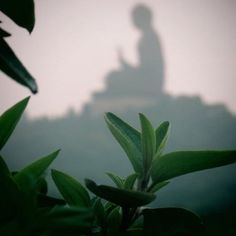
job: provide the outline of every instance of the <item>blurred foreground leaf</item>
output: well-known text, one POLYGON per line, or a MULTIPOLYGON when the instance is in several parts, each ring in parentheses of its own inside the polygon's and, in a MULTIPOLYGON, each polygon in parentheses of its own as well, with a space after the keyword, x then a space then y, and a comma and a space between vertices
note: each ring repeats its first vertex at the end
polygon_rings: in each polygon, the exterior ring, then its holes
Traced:
POLYGON ((4 220, 3 222, 8 219, 12 217, 13 215, 17 214, 18 204, 20 200, 21 196, 18 187, 10 175, 5 172, 0 172, 0 186, 1 190, 0 199, 0 226, 2 223, 1 221, 4 220))
MULTIPOLYGON (((0 29, 0 38, 8 37, 12 35, 11 34, 1 28, 0 29)), ((0 22, 1 24, 1 20, 0 22)))
POLYGON ((10 175, 10 172, 7 165, 1 156, 0 157, 0 172, 5 175, 10 175))
POLYGON ((0 38, 0 70, 1 70, 7 75, 17 82, 27 87, 31 90, 32 93, 37 93, 38 89, 35 80, 27 70, 22 63, 17 57, 14 52, 3 38, 0 38))
POLYGON ((33 29, 35 24, 34 2, 33 0, 20 0, 22 1, 16 0, 1 0, 0 3, 0 11, 1 11, 10 18, 18 25, 26 29, 30 32, 32 32, 33 29))
POLYGON ((27 97, 13 106, 3 113, 0 117, 0 150, 1 150, 14 130, 20 118, 26 107, 29 100, 29 97, 27 97))
POLYGON ((60 150, 58 150, 34 162, 24 168, 13 176, 14 180, 23 191, 29 191, 27 190, 31 189, 31 185, 35 186, 38 182, 40 178, 45 172, 51 163, 52 163, 59 153, 60 150))

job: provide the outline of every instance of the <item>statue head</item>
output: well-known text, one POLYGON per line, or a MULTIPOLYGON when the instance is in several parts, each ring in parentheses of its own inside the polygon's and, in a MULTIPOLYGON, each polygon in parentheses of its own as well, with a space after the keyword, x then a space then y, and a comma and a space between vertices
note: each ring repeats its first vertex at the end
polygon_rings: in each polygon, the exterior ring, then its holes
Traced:
POLYGON ((132 16, 133 22, 136 27, 141 30, 146 30, 144 29, 150 28, 152 19, 152 15, 151 11, 148 7, 143 4, 138 4, 140 5, 135 6, 133 10, 132 11, 132 16))

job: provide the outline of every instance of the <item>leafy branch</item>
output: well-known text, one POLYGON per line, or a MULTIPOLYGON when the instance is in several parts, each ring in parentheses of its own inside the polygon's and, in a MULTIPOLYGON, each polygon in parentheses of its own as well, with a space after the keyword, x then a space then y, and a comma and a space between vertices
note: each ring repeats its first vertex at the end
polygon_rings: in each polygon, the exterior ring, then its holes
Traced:
MULTIPOLYGON (((1 189, 0 202, 0 235, 52 236, 57 235, 84 235, 109 236, 116 235, 135 236, 148 235, 173 236, 177 234, 186 235, 203 231, 203 223, 199 216, 186 209, 173 207, 152 209, 145 206, 155 200, 157 192, 167 185, 172 178, 192 172, 230 164, 236 162, 236 150, 214 151, 182 151, 162 154, 167 141, 170 127, 169 122, 164 122, 154 129, 151 123, 144 115, 140 113, 140 132, 112 113, 105 113, 105 121, 113 135, 123 148, 133 167, 134 172, 124 178, 118 176, 113 173, 107 173, 108 177, 113 181, 115 186, 99 185, 91 179, 85 179, 85 186, 74 178, 58 170, 52 169, 51 175, 54 182, 62 196, 62 200, 48 195, 45 173, 51 164, 58 156, 59 150, 41 158, 17 172, 10 171, 4 159, 0 156, 0 185, 1 189)), ((14 130, 30 98, 25 98, 2 114, 0 118, 0 150, 4 146, 14 130)))

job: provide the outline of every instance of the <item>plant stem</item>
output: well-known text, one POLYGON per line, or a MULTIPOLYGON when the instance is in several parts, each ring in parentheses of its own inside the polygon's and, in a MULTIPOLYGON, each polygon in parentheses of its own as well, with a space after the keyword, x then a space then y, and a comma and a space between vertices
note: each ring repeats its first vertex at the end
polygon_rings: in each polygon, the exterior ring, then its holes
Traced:
POLYGON ((135 221, 140 215, 140 209, 139 207, 133 208, 124 208, 126 207, 122 208, 122 216, 121 231, 126 231, 135 221))

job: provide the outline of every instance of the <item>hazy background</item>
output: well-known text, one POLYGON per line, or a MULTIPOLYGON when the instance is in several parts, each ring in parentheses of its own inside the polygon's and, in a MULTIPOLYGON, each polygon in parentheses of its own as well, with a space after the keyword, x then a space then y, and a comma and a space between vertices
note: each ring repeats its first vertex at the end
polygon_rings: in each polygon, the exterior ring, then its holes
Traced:
MULTIPOLYGON (((59 116, 63 114, 70 108, 80 111, 83 105, 91 99, 91 93, 104 88, 104 77, 110 70, 118 67, 117 50, 122 49, 124 56, 134 65, 138 63, 136 45, 140 35, 133 25, 130 13, 135 4, 141 2, 134 0, 119 1, 111 0, 87 1, 75 0, 41 0, 36 2, 36 26, 30 37, 26 31, 17 27, 11 22, 0 15, 4 21, 2 25, 6 27, 13 36, 7 39, 18 55, 37 80, 40 88, 40 93, 32 98, 28 110, 29 117, 52 116, 59 116)), ((234 63, 236 59, 235 48, 236 29, 235 25, 236 0, 227 0, 147 0, 142 2, 151 8, 154 15, 153 23, 156 30, 159 34, 166 63, 165 83, 164 88, 168 93, 175 95, 185 94, 192 95, 199 95, 208 103, 225 103, 232 112, 236 113, 236 107, 234 91, 236 86, 235 78, 236 74, 234 63)), ((0 86, 1 100, 0 110, 2 110, 29 94, 27 90, 8 80, 1 74, 0 86)))
MULTIPOLYGON (((201 0, 197 1, 184 0, 142 1, 141 5, 136 1, 89 1, 56 1, 42 0, 36 2, 36 26, 31 36, 4 18, 4 25, 14 35, 7 40, 39 83, 39 94, 32 97, 26 113, 3 151, 3 156, 13 170, 17 170, 33 160, 60 148, 61 152, 53 167, 64 171, 81 180, 88 176, 100 183, 111 183, 104 173, 109 171, 125 177, 132 170, 124 153, 112 137, 105 125, 103 115, 105 111, 112 111, 139 129, 138 112, 144 112, 156 126, 165 120, 169 120, 172 126, 169 140, 165 152, 179 150, 220 149, 236 149, 236 134, 235 69, 235 19, 236 1, 201 0)), ((236 217, 236 164, 229 166, 198 172, 173 179, 167 187, 159 192, 155 206, 182 206, 196 211, 204 217, 208 231, 205 235, 236 235, 235 221, 236 217)), ((1 74, 0 86, 1 102, 0 111, 4 110, 8 107, 29 94, 28 90, 10 80, 1 74)), ((50 185, 50 192, 57 195, 55 187, 50 185)))

